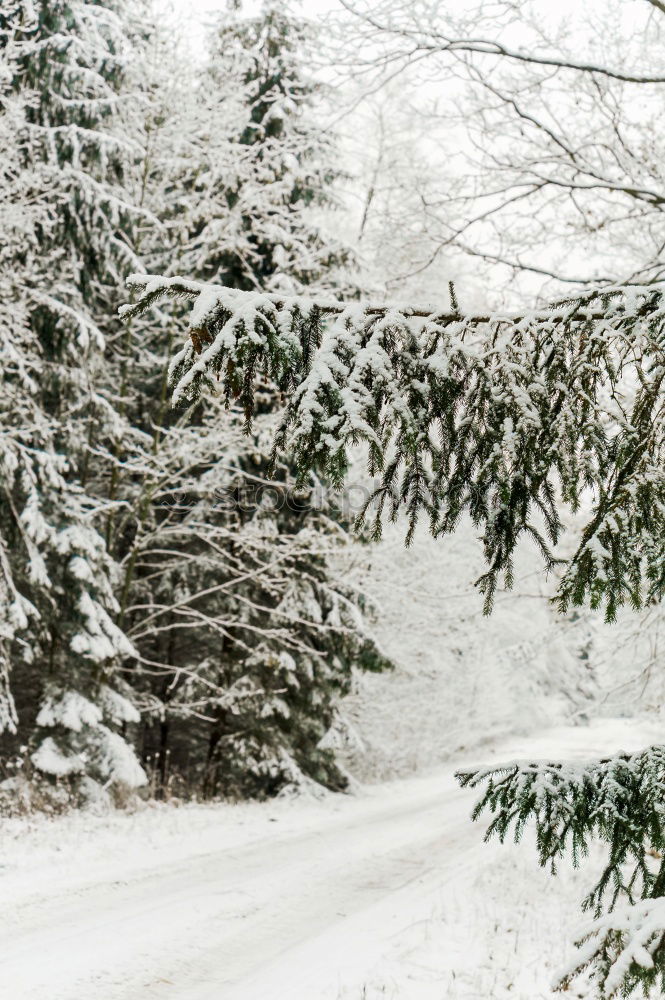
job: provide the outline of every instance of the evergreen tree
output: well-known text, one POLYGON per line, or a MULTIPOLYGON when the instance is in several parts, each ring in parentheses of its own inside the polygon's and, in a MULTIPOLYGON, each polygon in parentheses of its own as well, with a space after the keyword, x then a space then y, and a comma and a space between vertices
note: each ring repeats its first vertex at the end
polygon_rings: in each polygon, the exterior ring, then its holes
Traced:
MULTIPOLYGON (((3 603, 0 630, 0 719, 7 758, 28 744, 27 768, 37 785, 75 796, 95 794, 95 783, 137 785, 146 780, 131 748, 134 742, 164 791, 170 756, 177 771, 207 794, 269 794, 305 775, 339 788, 345 781, 321 741, 332 720, 336 698, 349 688, 354 668, 381 669, 387 664, 365 629, 362 597, 335 573, 331 560, 347 540, 346 525, 330 503, 307 505, 286 464, 269 478, 266 442, 280 398, 265 382, 256 436, 247 443, 241 409, 223 415, 224 400, 193 406, 177 417, 169 411, 164 366, 176 328, 172 317, 120 327, 114 315, 120 274, 144 265, 191 266, 246 288, 273 279, 276 287, 340 281, 341 249, 329 247, 312 214, 334 172, 326 166, 332 147, 318 138, 307 116, 314 89, 301 75, 305 29, 279 8, 248 22, 231 13, 221 30, 213 67, 200 86, 189 86, 186 71, 166 82, 176 56, 168 36, 140 20, 131 0, 18 2, 3 8, 3 180, 2 286, 7 320, 2 332, 4 394, 0 406, 4 502, 0 514, 0 559, 3 603), (248 499, 248 483, 260 491, 248 499)), ((313 476, 307 490, 326 495, 313 476)))
POLYGON ((132 654, 132 645, 114 623, 116 571, 99 530, 104 509, 90 488, 90 460, 119 419, 112 400, 98 390, 98 372, 103 368, 104 334, 99 318, 107 316, 114 283, 134 258, 128 248, 129 212, 120 182, 126 145, 114 123, 121 92, 124 33, 115 4, 50 1, 33 4, 16 2, 3 17, 4 40, 13 48, 4 89, 14 108, 21 107, 22 121, 13 128, 15 157, 12 184, 35 208, 21 238, 4 246, 2 279, 17 286, 19 307, 3 343, 2 392, 3 467, 2 533, 6 570, 20 606, 30 608, 29 621, 14 613, 20 627, 12 636, 8 654, 19 694, 19 740, 30 744, 32 766, 45 775, 69 778, 73 790, 83 775, 111 784, 141 785, 145 776, 118 730, 138 717, 116 672, 120 659, 132 654))
POLYGON ((336 155, 333 137, 322 134, 313 114, 323 90, 307 73, 316 37, 312 24, 291 15, 286 4, 271 0, 257 17, 241 17, 240 4, 232 4, 213 41, 209 67, 202 82, 209 125, 203 170, 199 164, 194 181, 199 195, 193 217, 188 218, 189 242, 181 262, 185 271, 202 279, 245 290, 264 289, 296 291, 311 285, 321 288, 344 280, 343 265, 348 262, 350 251, 321 230, 317 210, 333 209, 335 185, 340 175, 332 166, 336 155), (225 140, 226 155, 219 149, 225 140))
MULTIPOLYGON (((207 794, 271 794, 305 776, 337 788, 345 783, 330 751, 318 745, 332 722, 336 700, 350 688, 354 668, 383 669, 387 663, 365 630, 361 596, 334 572, 335 551, 348 541, 347 527, 315 477, 297 494, 291 470, 284 463, 269 477, 266 441, 281 401, 268 381, 261 388, 261 415, 252 441, 243 437, 243 413, 214 398, 175 417, 169 410, 163 374, 173 335, 173 319, 162 315, 154 327, 136 318, 125 350, 137 350, 123 365, 132 370, 132 423, 152 439, 135 478, 126 465, 113 493, 129 510, 114 523, 112 550, 123 567, 122 624, 140 651, 140 668, 131 673, 144 713, 142 751, 162 795, 172 774, 207 794), (314 492, 322 501, 312 506, 306 498, 314 492)), ((266 281, 277 287, 343 281, 343 251, 325 238, 312 211, 328 199, 330 142, 318 139, 310 121, 315 89, 304 77, 306 28, 277 6, 250 20, 231 12, 223 22, 194 106, 184 93, 171 107, 187 107, 186 122, 180 112, 159 111, 144 133, 143 197, 163 224, 143 239, 142 251, 148 260, 162 261, 167 247, 169 269, 219 278, 237 288, 254 288, 266 281)), ((123 392, 131 391, 123 374, 123 392)))
POLYGON ((48 421, 35 402, 35 379, 39 371, 39 352, 29 327, 27 295, 30 273, 30 260, 35 248, 36 221, 46 222, 47 210, 44 201, 45 185, 38 171, 23 171, 20 166, 22 151, 21 137, 25 131, 27 95, 12 95, 12 86, 20 51, 16 35, 29 25, 29 13, 22 4, 17 3, 3 11, 0 23, 0 50, 2 54, 0 89, 0 226, 4 238, 0 252, 0 351, 2 386, 0 401, 0 424, 4 432, 0 437, 0 467, 2 471, 3 501, 0 510, 3 514, 0 523, 0 733, 15 733, 18 720, 10 682, 11 648, 37 611, 20 589, 15 578, 15 561, 11 558, 12 540, 9 534, 13 526, 6 516, 10 491, 7 487, 17 478, 34 479, 34 468, 42 457, 48 476, 58 476, 57 459, 44 448, 34 453, 30 447, 30 430, 25 443, 19 428, 33 428, 32 435, 48 440, 48 421))

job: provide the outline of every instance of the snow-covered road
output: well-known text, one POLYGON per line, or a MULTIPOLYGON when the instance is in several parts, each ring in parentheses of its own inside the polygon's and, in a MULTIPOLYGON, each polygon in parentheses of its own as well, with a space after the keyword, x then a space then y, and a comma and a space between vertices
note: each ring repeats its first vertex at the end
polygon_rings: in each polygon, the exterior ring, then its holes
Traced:
MULTIPOLYGON (((133 1000, 172 998, 183 1000, 329 1000, 342 996, 359 1000, 373 970, 390 958, 413 924, 428 918, 446 886, 469 884, 471 874, 490 865, 499 847, 482 843, 482 828, 468 821, 473 796, 456 788, 452 766, 425 777, 378 787, 357 796, 330 796, 321 801, 288 801, 259 805, 147 810, 133 817, 72 817, 26 827, 16 822, 3 824, 0 890, 0 995, 10 1000, 133 1000)), ((532 755, 584 756, 641 745, 655 735, 625 721, 569 730, 559 730, 476 754, 479 759, 532 755)))

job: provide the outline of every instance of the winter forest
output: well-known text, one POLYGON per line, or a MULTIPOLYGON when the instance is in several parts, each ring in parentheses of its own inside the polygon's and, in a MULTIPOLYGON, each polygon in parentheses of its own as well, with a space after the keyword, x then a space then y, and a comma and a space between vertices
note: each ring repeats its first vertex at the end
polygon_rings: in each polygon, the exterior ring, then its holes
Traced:
POLYGON ((665 178, 661 140, 665 91, 665 2, 652 0, 233 0, 0 0, 0 976, 10 1000, 150 1000, 478 1000, 665 996, 665 612, 665 178))

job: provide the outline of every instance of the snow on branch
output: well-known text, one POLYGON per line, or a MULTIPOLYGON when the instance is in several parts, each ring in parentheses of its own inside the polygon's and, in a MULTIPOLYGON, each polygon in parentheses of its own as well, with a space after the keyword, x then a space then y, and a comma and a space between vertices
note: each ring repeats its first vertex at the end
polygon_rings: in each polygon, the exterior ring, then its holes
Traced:
POLYGON ((665 988, 665 897, 646 899, 636 904, 626 904, 588 924, 579 931, 575 943, 579 949, 572 962, 557 975, 554 987, 566 991, 575 977, 593 964, 596 979, 603 997, 629 996, 640 986, 645 996, 656 987, 660 987, 659 996, 665 988))
POLYGON ((602 288, 553 305, 550 309, 520 314, 463 315, 454 310, 407 305, 391 306, 242 291, 175 278, 133 274, 127 281, 139 297, 120 311, 126 320, 143 313, 164 295, 192 301, 187 343, 170 362, 174 405, 198 398, 205 388, 224 395, 227 403, 241 406, 251 427, 257 382, 268 379, 284 394, 285 407, 275 440, 275 450, 287 450, 303 478, 314 468, 340 486, 349 469, 349 447, 365 441, 370 453, 370 472, 382 481, 362 519, 371 517, 378 536, 385 505, 393 518, 404 507, 412 532, 419 515, 427 516, 434 536, 451 532, 465 512, 482 531, 488 570, 478 582, 489 610, 501 574, 510 586, 513 553, 519 537, 526 534, 538 544, 548 569, 558 561, 553 548, 561 535, 560 500, 576 510, 591 497, 589 516, 578 549, 566 565, 558 596, 562 608, 588 600, 612 619, 620 605, 661 598, 665 582, 665 445, 663 404, 665 307, 661 286, 602 288))

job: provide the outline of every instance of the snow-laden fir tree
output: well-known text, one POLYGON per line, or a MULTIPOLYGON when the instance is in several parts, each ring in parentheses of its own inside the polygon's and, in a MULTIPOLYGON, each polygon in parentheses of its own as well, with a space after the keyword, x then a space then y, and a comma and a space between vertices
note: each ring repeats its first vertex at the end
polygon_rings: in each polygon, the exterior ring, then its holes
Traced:
POLYGON ((3 455, 2 556, 17 625, 6 648, 17 695, 18 743, 28 742, 30 767, 75 789, 93 780, 132 786, 144 782, 143 772, 119 730, 139 718, 116 671, 121 659, 133 654, 131 644, 114 622, 116 572, 99 530, 105 508, 88 488, 91 457, 105 446, 105 434, 119 419, 112 400, 99 392, 97 381, 105 347, 103 325, 109 315, 113 285, 133 259, 127 241, 129 211, 120 186, 125 143, 114 123, 120 100, 125 32, 115 4, 58 0, 34 3, 12 3, 3 14, 4 77, 3 127, 9 135, 5 155, 13 158, 4 171, 19 211, 23 200, 31 206, 28 214, 8 226, 9 239, 3 243, 2 280, 14 288, 16 306, 3 330, 0 415, 3 455))
POLYGON ((320 287, 341 281, 340 267, 349 261, 349 250, 317 227, 317 212, 333 208, 339 171, 333 165, 338 154, 333 136, 322 132, 315 115, 324 94, 307 69, 314 55, 317 35, 313 24, 291 14, 287 2, 268 0, 257 17, 242 16, 241 4, 232 2, 213 40, 202 88, 210 128, 203 157, 189 183, 199 194, 189 221, 189 240, 181 263, 186 273, 241 289, 299 290, 312 285, 320 287), (226 139, 226 157, 220 150, 220 139, 226 139), (229 142, 232 149, 232 164, 228 160, 229 142))
MULTIPOLYGON (((242 432, 243 414, 213 397, 174 416, 169 407, 164 365, 176 334, 173 317, 161 313, 156 324, 137 318, 128 329, 121 380, 132 424, 151 439, 140 462, 124 463, 113 484, 113 500, 126 506, 111 528, 110 545, 123 571, 121 624, 140 652, 140 665, 130 673, 144 712, 142 750, 162 795, 172 774, 199 788, 205 794, 271 794, 306 777, 336 788, 345 784, 331 751, 319 745, 332 721, 337 699, 349 689, 354 669, 382 669, 387 665, 364 625, 362 596, 335 571, 335 553, 348 542, 348 526, 315 476, 296 494, 294 474, 284 462, 269 476, 267 439, 280 401, 268 381, 261 388, 261 415, 251 441, 242 432)), ((318 138, 311 118, 315 89, 305 73, 307 28, 278 5, 270 5, 258 17, 245 19, 234 9, 225 17, 213 45, 210 66, 196 88, 186 88, 144 124, 141 140, 144 153, 136 181, 141 206, 160 217, 160 228, 145 232, 140 245, 145 258, 179 273, 187 268, 247 289, 267 282, 276 287, 344 282, 344 251, 322 233, 315 210, 330 200, 328 187, 334 176, 330 140, 318 138)))
MULTIPOLYGON (((21 135, 25 129, 26 97, 11 94, 19 51, 15 34, 24 27, 27 12, 16 4, 4 12, 0 26, 0 51, 2 55, 0 86, 0 229, 4 236, 0 253, 0 353, 3 391, 0 401, 0 425, 4 431, 0 439, 0 467, 2 471, 3 499, 0 511, 7 512, 11 484, 22 465, 22 475, 32 479, 41 452, 43 464, 51 475, 57 475, 57 459, 44 448, 49 436, 48 421, 34 401, 35 387, 34 380, 39 364, 38 348, 29 326, 26 299, 31 251, 34 247, 36 222, 46 220, 45 185, 39 173, 20 169, 21 135), (10 416, 16 427, 39 428, 42 439, 40 453, 24 447, 20 431, 11 428, 10 416), (22 256, 28 266, 21 266, 22 256)), ((0 733, 15 734, 18 721, 10 678, 11 648, 36 612, 34 607, 19 589, 14 575, 16 566, 8 533, 10 523, 4 515, 0 529, 0 733)), ((31 554, 26 552, 27 563, 31 554)))

